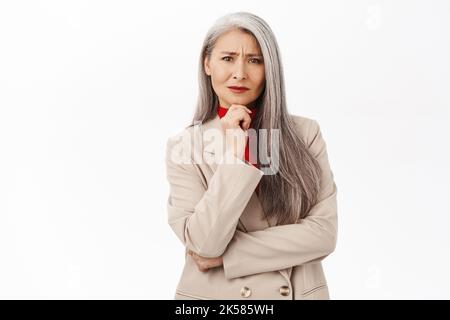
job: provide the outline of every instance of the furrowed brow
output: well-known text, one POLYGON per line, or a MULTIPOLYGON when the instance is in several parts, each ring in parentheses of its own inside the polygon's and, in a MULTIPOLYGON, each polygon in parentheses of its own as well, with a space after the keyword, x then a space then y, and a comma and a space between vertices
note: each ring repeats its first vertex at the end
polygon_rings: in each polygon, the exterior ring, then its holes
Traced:
MULTIPOLYGON (((230 55, 235 56, 239 55, 239 53, 230 51, 222 51, 221 54, 226 54, 230 55)), ((245 55, 248 57, 263 57, 261 56, 263 55, 254 53, 250 53, 245 55)))

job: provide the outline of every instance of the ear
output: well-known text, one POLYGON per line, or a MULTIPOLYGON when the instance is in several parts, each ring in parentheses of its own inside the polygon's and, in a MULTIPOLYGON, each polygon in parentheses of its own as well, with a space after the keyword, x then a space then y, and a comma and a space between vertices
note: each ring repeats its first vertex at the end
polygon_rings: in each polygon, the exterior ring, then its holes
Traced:
POLYGON ((204 61, 204 65, 205 73, 209 76, 211 75, 211 71, 209 65, 209 57, 210 56, 206 55, 204 61))

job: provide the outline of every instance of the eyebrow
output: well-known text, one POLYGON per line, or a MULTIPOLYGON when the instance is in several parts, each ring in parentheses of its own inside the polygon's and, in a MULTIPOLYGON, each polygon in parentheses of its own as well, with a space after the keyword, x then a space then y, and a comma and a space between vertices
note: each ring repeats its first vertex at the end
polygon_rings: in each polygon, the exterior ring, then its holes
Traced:
MULTIPOLYGON (((235 55, 239 55, 239 53, 230 51, 222 51, 221 54, 235 55)), ((261 54, 250 53, 245 56, 249 57, 253 57, 255 56, 262 57, 262 54, 261 54)))

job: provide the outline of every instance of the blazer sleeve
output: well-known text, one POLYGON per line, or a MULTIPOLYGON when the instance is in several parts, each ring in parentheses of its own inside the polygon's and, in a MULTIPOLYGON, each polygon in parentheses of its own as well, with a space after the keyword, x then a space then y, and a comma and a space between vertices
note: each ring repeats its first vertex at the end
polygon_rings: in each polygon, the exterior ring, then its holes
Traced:
POLYGON ((255 189, 262 177, 263 172, 252 165, 226 153, 218 162, 217 168, 206 187, 200 170, 191 157, 189 161, 181 161, 173 150, 175 146, 181 145, 174 137, 170 137, 166 144, 166 174, 170 189, 167 202, 168 218, 168 223, 178 237, 187 248, 204 257, 216 257, 222 255, 233 236, 240 217, 255 189))
POLYGON ((235 234, 223 256, 223 265, 226 278, 230 279, 263 272, 276 271, 313 261, 320 261, 334 251, 337 239, 337 189, 329 163, 325 144, 319 125, 316 120, 312 120, 309 131, 310 139, 309 149, 319 162, 322 172, 320 183, 319 195, 317 204, 311 208, 308 216, 294 224, 275 226, 260 230, 246 233, 236 230, 235 234))

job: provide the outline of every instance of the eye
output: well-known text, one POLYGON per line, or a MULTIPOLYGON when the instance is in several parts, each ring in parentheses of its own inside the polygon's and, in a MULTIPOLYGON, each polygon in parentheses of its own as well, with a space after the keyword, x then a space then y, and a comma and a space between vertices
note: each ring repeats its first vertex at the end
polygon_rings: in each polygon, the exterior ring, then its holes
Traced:
POLYGON ((232 59, 232 57, 228 56, 226 56, 221 59, 225 61, 231 61, 229 60, 225 60, 228 58, 232 59))
POLYGON ((253 63, 259 64, 263 62, 261 60, 256 58, 252 58, 251 61, 256 61, 253 63))

